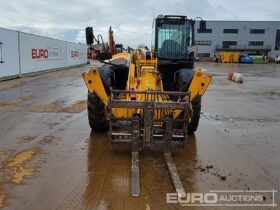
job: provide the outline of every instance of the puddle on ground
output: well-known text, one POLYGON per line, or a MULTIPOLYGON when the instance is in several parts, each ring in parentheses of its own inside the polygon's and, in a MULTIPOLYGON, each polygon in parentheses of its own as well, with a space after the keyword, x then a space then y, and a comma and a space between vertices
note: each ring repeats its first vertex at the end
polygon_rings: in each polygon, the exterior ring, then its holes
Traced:
POLYGON ((19 86, 24 85, 29 82, 35 80, 42 78, 49 77, 72 77, 76 76, 75 77, 79 76, 79 78, 81 74, 79 70, 77 72, 77 68, 73 68, 69 69, 66 69, 58 71, 46 72, 45 72, 41 74, 18 78, 12 79, 5 81, 1 81, 0 86, 0 90, 15 88, 19 86))
POLYGON ((24 77, 26 78, 21 78, 4 81, 1 81, 0 86, 0 90, 2 90, 14 88, 19 86, 22 85, 26 84, 28 82, 39 78, 40 77, 35 78, 37 77, 24 77))
POLYGON ((40 142, 40 144, 50 144, 52 142, 54 142, 52 141, 56 138, 52 135, 47 135, 49 136, 45 136, 40 142))
POLYGON ((3 163, 3 168, 11 171, 11 178, 10 182, 18 184, 20 184, 23 180, 25 176, 30 176, 34 174, 35 169, 31 168, 28 168, 26 165, 27 162, 30 161, 40 152, 38 148, 34 148, 36 149, 31 149, 20 152, 15 155, 7 160, 3 163))
POLYGON ((37 136, 31 136, 27 135, 25 136, 19 137, 19 140, 23 142, 29 142, 35 139, 37 136))
POLYGON ((61 124, 58 122, 54 122, 56 123, 47 123, 49 129, 52 129, 56 126, 61 124))
POLYGON ((279 120, 278 119, 268 118, 251 118, 239 117, 233 116, 235 117, 230 116, 226 116, 221 114, 217 114, 215 115, 205 112, 201 112, 202 115, 208 119, 210 119, 218 121, 224 121, 233 122, 237 121, 254 122, 267 122, 272 123, 279 122, 279 120))
MULTIPOLYGON (((10 154, 12 151, 13 150, 4 150, 0 149, 0 162, 4 161, 10 154)), ((1 178, 0 180, 0 187, 1 185, 1 178)))
POLYGON ((87 105, 87 104, 86 100, 82 100, 75 102, 75 103, 68 106, 63 106, 62 102, 58 101, 55 101, 51 103, 47 104, 33 106, 31 107, 26 104, 27 101, 33 97, 30 96, 24 96, 26 97, 22 97, 15 99, 11 100, 5 103, 0 104, 0 111, 12 112, 19 111, 26 111, 38 113, 79 113, 85 110, 87 105))
POLYGON ((22 151, 6 159, 2 164, 1 172, 0 176, 2 180, 0 180, 0 208, 4 207, 6 204, 7 196, 3 191, 3 187, 8 184, 21 184, 25 177, 28 176, 32 176, 35 172, 35 167, 27 166, 30 161, 38 154, 41 152, 38 148, 33 148, 35 149, 30 149, 22 151))
POLYGON ((4 103, 0 103, 0 111, 3 111, 12 112, 21 110, 25 103, 26 102, 32 98, 34 97, 30 96, 25 96, 23 97, 22 97, 10 100, 8 102, 4 103))
POLYGON ((0 192, 0 208, 1 208, 5 205, 6 199, 6 195, 5 194, 1 194, 0 192))
POLYGON ((33 174, 35 170, 32 168, 17 167, 12 169, 14 169, 13 175, 13 179, 10 181, 17 184, 20 184, 23 180, 25 176, 29 176, 33 175, 33 174))
POLYGON ((44 77, 64 77, 62 78, 69 77, 79 76, 81 75, 80 71, 77 71, 77 69, 68 69, 64 70, 56 71, 49 72, 41 76, 44 77))
POLYGON ((69 113, 79 113, 85 110, 87 102, 84 100, 80 101, 78 101, 75 103, 69 106, 63 107, 60 102, 56 101, 49 104, 43 105, 34 106, 28 109, 28 111, 34 112, 47 113, 58 113, 62 112, 69 113))

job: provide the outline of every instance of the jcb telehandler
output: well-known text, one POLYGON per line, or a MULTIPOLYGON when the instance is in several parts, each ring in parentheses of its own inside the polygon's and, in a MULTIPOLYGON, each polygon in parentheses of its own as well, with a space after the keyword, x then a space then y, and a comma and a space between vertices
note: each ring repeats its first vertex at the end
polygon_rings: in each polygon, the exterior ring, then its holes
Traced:
MULTIPOLYGON (((132 151, 132 163, 131 186, 132 196, 139 196, 140 192, 139 177, 139 151, 146 148, 152 149, 163 148, 165 161, 170 172, 173 183, 178 196, 185 197, 186 195, 171 155, 171 148, 185 145, 188 135, 196 131, 199 121, 201 105, 201 97, 206 90, 211 80, 211 75, 204 73, 201 69, 194 70, 194 27, 195 21, 184 16, 160 15, 154 20, 153 27, 154 38, 151 52, 137 49, 132 53, 122 52, 112 57, 108 54, 98 56, 106 59, 101 67, 89 67, 88 73, 83 73, 83 77, 88 90, 88 116, 90 127, 94 130, 109 130, 108 134, 112 144, 123 143, 131 145, 132 151)), ((200 30, 206 30, 206 21, 200 21, 200 30)), ((87 38, 92 35, 86 34, 87 38)))

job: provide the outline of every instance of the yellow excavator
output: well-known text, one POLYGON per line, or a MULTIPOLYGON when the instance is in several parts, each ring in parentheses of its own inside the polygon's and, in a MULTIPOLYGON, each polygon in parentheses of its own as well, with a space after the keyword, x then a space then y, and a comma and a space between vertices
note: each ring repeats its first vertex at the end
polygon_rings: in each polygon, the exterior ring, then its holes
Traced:
MULTIPOLYGON (((194 69, 195 48, 194 43, 194 29, 195 21, 184 16, 168 15, 160 15, 153 21, 153 30, 154 38, 151 51, 141 47, 132 52, 123 52, 112 56, 107 53, 98 56, 103 64, 101 67, 88 67, 88 72, 83 73, 83 77, 88 90, 88 117, 90 127, 94 130, 108 131, 109 138, 112 144, 130 144, 132 152, 131 181, 131 190, 132 196, 140 196, 139 165, 139 151, 147 148, 152 150, 154 149, 163 148, 165 160, 178 196, 185 198, 186 194, 171 155, 171 147, 184 147, 188 135, 196 131, 199 121, 201 106, 201 97, 205 92, 212 78, 211 76, 200 69, 194 69)), ((206 21, 200 20, 200 30, 206 30, 206 21)))

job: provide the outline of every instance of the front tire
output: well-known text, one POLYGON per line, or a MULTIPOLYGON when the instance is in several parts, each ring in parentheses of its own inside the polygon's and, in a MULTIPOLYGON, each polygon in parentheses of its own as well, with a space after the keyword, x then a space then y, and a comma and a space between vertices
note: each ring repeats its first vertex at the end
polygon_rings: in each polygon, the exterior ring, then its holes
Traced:
MULTIPOLYGON (((188 134, 192 134, 193 133, 197 130, 199 123, 201 108, 201 96, 199 95, 197 95, 191 103, 192 103, 192 107, 193 111, 192 117, 189 122, 188 129, 188 134)), ((177 80, 177 90, 180 91, 184 92, 188 91, 189 88, 191 84, 194 74, 195 73, 193 69, 182 69, 179 73, 177 80)))
POLYGON ((101 100, 100 99, 96 94, 88 93, 88 116, 89 124, 92 130, 97 131, 107 131, 109 127, 109 123, 107 119, 106 118, 105 111, 105 107, 101 100))
POLYGON ((201 108, 201 96, 199 95, 198 94, 192 102, 192 104, 193 114, 188 126, 188 134, 193 134, 197 129, 199 124, 201 108))

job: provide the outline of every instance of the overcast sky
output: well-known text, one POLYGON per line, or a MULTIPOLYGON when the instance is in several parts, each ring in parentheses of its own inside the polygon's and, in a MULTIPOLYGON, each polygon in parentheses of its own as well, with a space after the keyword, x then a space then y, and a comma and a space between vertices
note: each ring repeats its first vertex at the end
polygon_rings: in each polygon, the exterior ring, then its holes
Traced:
POLYGON ((85 43, 85 36, 84 29, 88 26, 92 26, 95 34, 102 34, 105 42, 108 40, 108 30, 109 26, 113 27, 116 42, 135 47, 142 42, 150 47, 153 18, 160 14, 167 14, 186 15, 191 18, 199 16, 207 20, 280 20, 280 6, 279 1, 275 0, 175 0, 96 0, 8 0, 6 1, 2 0, 0 6, 0 27, 18 30, 65 40, 85 43))

